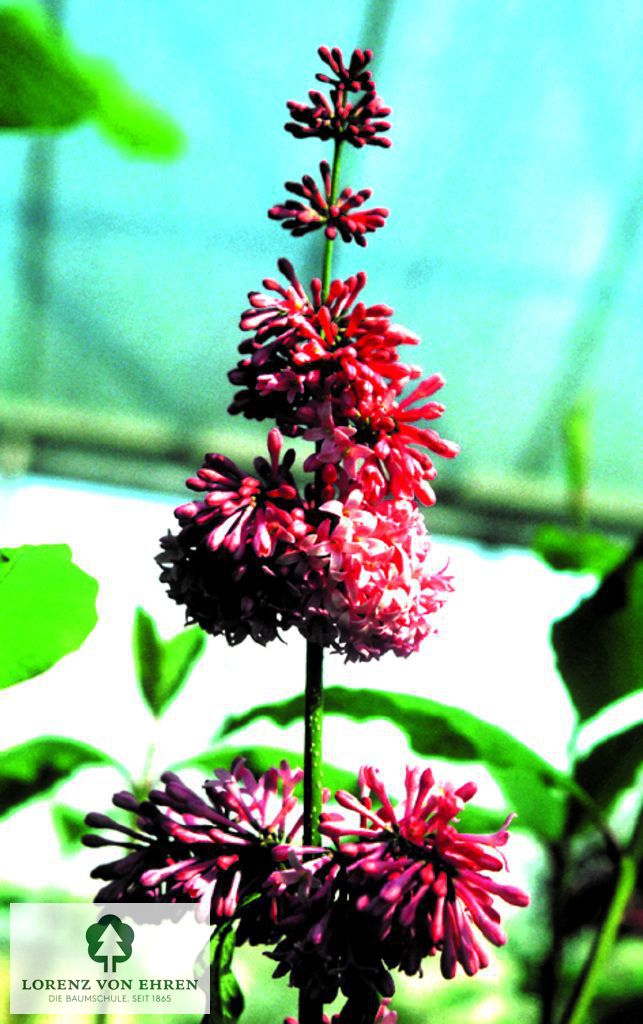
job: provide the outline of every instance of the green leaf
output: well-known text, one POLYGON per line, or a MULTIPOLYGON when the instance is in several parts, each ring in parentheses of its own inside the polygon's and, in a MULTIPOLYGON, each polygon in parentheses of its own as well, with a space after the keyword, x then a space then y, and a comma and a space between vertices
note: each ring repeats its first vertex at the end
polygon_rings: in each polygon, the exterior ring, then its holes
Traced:
POLYGON ((160 637, 154 621, 140 606, 136 611, 134 624, 133 645, 136 672, 140 689, 149 708, 155 717, 160 717, 182 690, 194 666, 205 648, 206 636, 198 626, 185 630, 169 640, 164 640, 160 637))
POLYGON ((552 525, 543 525, 537 532, 532 542, 533 550, 554 569, 560 571, 572 571, 592 573, 601 577, 612 571, 627 556, 629 544, 614 540, 602 534, 586 532, 552 525))
POLYGON ((87 832, 85 821, 85 812, 65 804, 55 804, 51 809, 52 820, 60 843, 63 854, 72 854, 78 852, 81 847, 81 836, 87 832))
POLYGON ((638 687, 643 676, 643 646, 641 642, 641 623, 643 616, 643 544, 639 543, 638 547, 618 568, 605 578, 595 593, 581 603, 569 616, 554 623, 551 639, 556 652, 559 671, 582 720, 589 718, 610 703, 630 693, 638 687))
POLYGON ((232 963, 235 946, 234 921, 221 924, 215 931, 210 942, 211 969, 210 998, 210 1012, 203 1018, 203 1024, 234 1024, 242 1014, 244 1007, 244 997, 236 978, 232 971, 232 963))
POLYGON ((65 545, 26 546, 0 549, 0 648, 2 655, 0 662, 0 690, 43 673, 65 655, 79 648, 97 622, 95 603, 98 583, 72 562, 70 548, 65 545))
POLYGON ((68 44, 41 9, 0 8, 0 127, 12 128, 60 129, 76 124, 92 115, 95 109, 95 95, 91 83, 84 78, 68 44))
MULTIPOLYGON (((522 826, 547 839, 556 839, 563 829, 565 804, 562 792, 569 789, 571 780, 507 732, 461 709, 411 695, 365 689, 330 687, 324 693, 325 712, 332 714, 341 714, 358 721, 384 719, 398 726, 405 734, 411 747, 422 756, 483 763, 487 767, 502 789, 511 809, 520 816, 522 826)), ((261 705, 241 715, 229 717, 224 723, 220 735, 225 736, 264 716, 283 726, 303 717, 304 695, 280 703, 261 705)))
POLYGON ((48 736, 31 740, 0 752, 0 817, 15 810, 23 804, 32 799, 46 796, 56 787, 66 781, 80 769, 95 766, 112 766, 124 773, 124 769, 106 753, 79 741, 65 737, 48 736))
POLYGON ((184 149, 184 136, 172 119, 128 86, 108 61, 83 56, 77 52, 56 23, 41 8, 0 7, 0 128, 57 131, 94 119, 108 136, 131 155, 155 159, 175 158, 184 149))
POLYGON ((601 808, 607 810, 621 791, 627 789, 634 783, 635 777, 643 762, 642 756, 643 746, 643 722, 639 722, 620 731, 597 744, 583 757, 576 762, 574 776, 579 785, 586 791, 601 808))
MULTIPOLYGON (((488 834, 497 832, 504 821, 506 814, 502 809, 493 810, 489 808, 477 806, 468 802, 458 817, 458 830, 462 833, 488 834)), ((513 828, 522 824, 521 820, 517 818, 513 828)))
MULTIPOLYGON (((229 768, 236 757, 245 757, 248 766, 255 774, 259 774, 279 765, 282 760, 286 760, 292 767, 301 766, 303 759, 301 753, 268 746, 241 746, 232 746, 216 747, 193 756, 173 766, 172 770, 179 771, 186 768, 193 768, 201 770, 207 775, 211 775, 214 770, 220 768, 229 768)), ((354 791, 356 784, 356 774, 331 764, 323 762, 323 784, 334 793, 340 789, 354 791)))
POLYGON ((96 116, 100 127, 107 138, 130 155, 147 159, 170 160, 180 155, 185 149, 185 140, 181 131, 171 117, 144 97, 133 91, 107 61, 94 60, 87 65, 91 69, 92 83, 95 90, 96 116))

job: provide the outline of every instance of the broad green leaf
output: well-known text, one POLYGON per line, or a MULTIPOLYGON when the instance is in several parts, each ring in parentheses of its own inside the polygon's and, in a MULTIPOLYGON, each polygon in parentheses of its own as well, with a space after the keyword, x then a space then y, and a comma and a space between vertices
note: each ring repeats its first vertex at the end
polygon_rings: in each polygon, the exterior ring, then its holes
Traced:
POLYGON ((95 603, 98 583, 72 562, 69 546, 61 544, 0 548, 0 690, 43 673, 65 655, 79 648, 97 622, 95 603))
POLYGON ((643 619, 643 545, 639 545, 623 564, 605 578, 595 593, 581 603, 569 616, 554 623, 551 639, 557 655, 558 668, 581 719, 589 718, 607 705, 639 688, 643 675, 643 644, 641 638, 641 623, 643 619))
POLYGON ((576 781, 593 799, 602 809, 608 809, 620 792, 633 784, 638 771, 643 765, 643 722, 639 722, 609 737, 596 745, 583 757, 576 762, 574 774, 576 781))
POLYGON ((198 626, 185 630, 169 640, 163 640, 159 635, 154 620, 141 608, 137 608, 134 622, 133 646, 136 672, 140 689, 149 708, 156 718, 160 717, 183 688, 194 666, 204 650, 206 641, 205 634, 198 626))
MULTIPOLYGON (((222 768, 229 769, 235 758, 244 757, 249 768, 256 774, 263 773, 271 767, 277 767, 283 759, 293 767, 303 765, 303 755, 288 750, 266 746, 234 746, 216 747, 193 756, 173 766, 173 770, 179 771, 186 768, 198 769, 210 776, 215 769, 222 768)), ((356 774, 324 762, 323 767, 323 784, 334 793, 340 789, 354 791, 356 784, 356 774)))
MULTIPOLYGON (((365 689, 349 689, 335 686, 325 690, 324 699, 326 713, 344 715, 358 721, 368 721, 380 717, 398 726, 405 734, 411 747, 422 756, 444 758, 449 760, 479 762, 487 767, 502 789, 511 809, 520 816, 522 826, 550 840, 558 837, 563 827, 564 805, 563 791, 570 787, 570 779, 505 731, 461 709, 411 695, 365 689)), ((222 728, 220 736, 226 736, 264 716, 283 726, 303 717, 304 695, 280 703, 261 705, 241 715, 228 717, 222 728)))
POLYGON ((62 737, 51 736, 34 739, 0 752, 0 816, 13 812, 20 806, 30 800, 46 796, 56 787, 71 778, 80 768, 111 766, 124 773, 124 769, 107 754, 98 749, 76 740, 62 737))
POLYGON ((586 572, 602 577, 613 570, 628 554, 628 544, 614 540, 601 534, 560 527, 552 524, 543 526, 537 532, 532 543, 533 550, 555 570, 586 572))
POLYGON ((184 136, 171 118, 130 88, 107 61, 83 56, 75 50, 58 25, 40 8, 0 7, 0 128, 58 131, 93 119, 110 138, 132 155, 156 159, 176 158, 184 147, 184 136))
POLYGON ((72 854, 79 851, 81 847, 81 837, 88 831, 84 821, 87 813, 65 804, 55 804, 51 809, 52 819, 63 853, 72 854))
POLYGON ((214 931, 210 944, 211 970, 210 979, 210 1011, 203 1019, 203 1024, 234 1024, 243 1013, 244 999, 242 991, 232 970, 232 963, 235 947, 235 939, 234 922, 226 922, 214 931))
POLYGON ((91 116, 95 109, 95 94, 91 84, 84 76, 63 36, 58 33, 43 11, 36 8, 8 8, 0 8, 0 127, 7 128, 59 129, 73 125, 91 116))
POLYGON ((185 141, 182 133, 172 118, 145 98, 131 89, 108 62, 95 60, 87 65, 91 68, 92 82, 95 90, 96 116, 100 127, 107 138, 130 155, 151 159, 172 159, 180 155, 185 147, 185 141))

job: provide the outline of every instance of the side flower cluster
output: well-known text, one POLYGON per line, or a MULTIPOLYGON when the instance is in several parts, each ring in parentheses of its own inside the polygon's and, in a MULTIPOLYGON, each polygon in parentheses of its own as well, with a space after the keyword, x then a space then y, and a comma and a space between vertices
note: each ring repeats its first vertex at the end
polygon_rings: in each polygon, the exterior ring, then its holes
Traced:
POLYGON ((216 926, 235 920, 237 942, 272 946, 269 956, 276 962, 275 976, 285 976, 308 997, 331 1003, 341 992, 347 1003, 331 1024, 362 1020, 367 1024, 395 1024, 396 1015, 388 1006, 395 989, 391 968, 417 975, 425 958, 439 954, 443 977, 453 978, 459 965, 470 976, 489 963, 480 935, 497 947, 505 942, 495 899, 523 907, 529 902, 525 893, 491 877, 507 868, 499 849, 507 843, 510 819, 492 836, 459 833, 456 818, 475 791, 475 786, 437 785, 430 770, 407 769, 405 800, 395 808, 375 768, 362 767, 357 782, 359 797, 342 790, 334 797, 341 810, 325 811, 320 830, 330 846, 302 846, 302 809, 295 791, 304 774, 285 763, 256 777, 241 758, 229 770, 219 770, 204 784, 202 797, 169 772, 162 776, 163 789, 153 790, 142 803, 126 792, 115 795, 114 804, 136 816, 134 828, 101 814, 88 814, 87 825, 100 830, 83 837, 87 847, 116 846, 126 851, 118 858, 93 870, 93 876, 108 883, 98 892, 97 901, 146 900, 161 902, 198 902, 198 915, 216 926))
POLYGON ((286 190, 301 198, 273 206, 268 212, 269 218, 282 221, 282 227, 292 233, 294 237, 302 236, 323 227, 327 238, 333 240, 339 234, 344 242, 354 241, 361 246, 367 246, 365 235, 383 226, 389 213, 386 208, 361 209, 363 203, 370 198, 372 191, 367 188, 354 193, 348 186, 333 200, 331 168, 325 160, 319 164, 324 193, 310 175, 304 175, 302 182, 286 182, 286 190))
POLYGON ((367 144, 387 148, 391 145, 390 140, 383 135, 391 128, 387 118, 391 111, 380 99, 368 65, 372 59, 372 50, 355 50, 346 66, 340 48, 330 48, 321 46, 318 51, 320 57, 332 73, 317 73, 318 80, 331 85, 329 98, 318 90, 310 90, 308 104, 290 100, 287 105, 292 119, 285 127, 295 138, 318 138, 322 140, 334 140, 336 144, 345 141, 359 149, 367 144))
POLYGON ((309 296, 288 260, 281 259, 278 266, 288 281, 286 287, 268 278, 263 284, 273 295, 259 292, 249 293, 251 307, 241 315, 241 330, 254 332, 238 346, 243 357, 229 375, 232 383, 241 387, 230 407, 230 412, 259 420, 272 417, 285 433, 315 441, 322 451, 305 463, 305 470, 334 466, 343 492, 355 481, 370 497, 416 498, 428 506, 436 501, 429 483, 437 474, 430 453, 452 459, 458 452, 458 446, 441 438, 435 430, 421 423, 441 418, 445 407, 432 399, 445 383, 439 374, 430 375, 403 398, 405 386, 421 377, 419 367, 401 360, 399 346, 419 344, 418 336, 391 321, 393 310, 384 304, 368 306, 358 299, 366 283, 366 275, 360 272, 344 281, 333 281, 324 299, 320 280, 312 280, 309 296))
POLYGON ((170 597, 187 607, 188 619, 214 635, 223 634, 231 645, 249 636, 262 645, 276 638, 280 630, 296 627, 304 636, 344 654, 348 661, 375 659, 390 650, 402 657, 414 652, 431 629, 431 619, 452 587, 447 572, 433 570, 429 537, 418 509, 408 499, 368 501, 356 483, 343 499, 333 497, 335 489, 327 484, 327 500, 318 505, 314 493, 302 497, 289 470, 295 457, 291 449, 280 462, 282 436, 275 427, 268 436, 270 459, 255 459, 255 476, 246 475, 228 458, 212 454, 188 485, 199 497, 175 510, 182 530, 161 539, 162 553, 157 557, 170 597))

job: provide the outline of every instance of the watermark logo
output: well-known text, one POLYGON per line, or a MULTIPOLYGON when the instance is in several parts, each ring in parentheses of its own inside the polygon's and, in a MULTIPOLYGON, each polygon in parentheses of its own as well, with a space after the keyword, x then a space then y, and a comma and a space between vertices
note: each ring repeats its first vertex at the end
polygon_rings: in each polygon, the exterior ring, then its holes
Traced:
POLYGON ((134 935, 134 929, 126 924, 117 916, 113 914, 105 914, 98 921, 85 931, 89 957, 97 963, 102 964, 105 972, 116 972, 117 965, 128 961, 132 954, 134 935))
POLYGON ((80 1015, 118 1015, 119 1019, 134 1015, 164 1014, 170 1019, 187 1015, 202 1017, 209 1012, 209 961, 210 925, 197 919, 197 904, 160 904, 146 903, 87 904, 77 903, 47 904, 12 904, 10 908, 10 1009, 13 1014, 80 1015))

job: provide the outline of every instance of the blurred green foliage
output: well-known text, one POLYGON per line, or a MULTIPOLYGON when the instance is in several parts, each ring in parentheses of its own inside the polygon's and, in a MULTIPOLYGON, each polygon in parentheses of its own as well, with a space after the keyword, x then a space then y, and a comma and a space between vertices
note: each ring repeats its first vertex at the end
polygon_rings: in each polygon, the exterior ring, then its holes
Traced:
POLYGON ((151 159, 173 159, 183 151, 185 142, 182 132, 172 119, 149 101, 132 90, 108 61, 81 55, 41 7, 0 7, 0 128, 46 132, 54 132, 70 128, 89 121, 94 122, 107 137, 130 155, 151 159))
POLYGON ((71 855, 76 853, 80 847, 81 837, 87 830, 85 823, 85 812, 66 804, 59 803, 53 805, 51 811, 52 821, 60 843, 62 854, 71 855))
POLYGON ((603 534, 570 527, 548 524, 542 526, 537 530, 532 542, 533 550, 555 570, 564 571, 589 572, 601 577, 613 570, 623 559, 628 552, 629 546, 626 542, 615 540, 603 534))
POLYGON ((211 974, 210 997, 211 1004, 208 1019, 209 1024, 231 1024, 242 1015, 244 1008, 244 997, 238 982, 232 970, 232 964, 235 948, 235 936, 234 921, 222 924, 213 934, 210 944, 209 957, 211 974))

